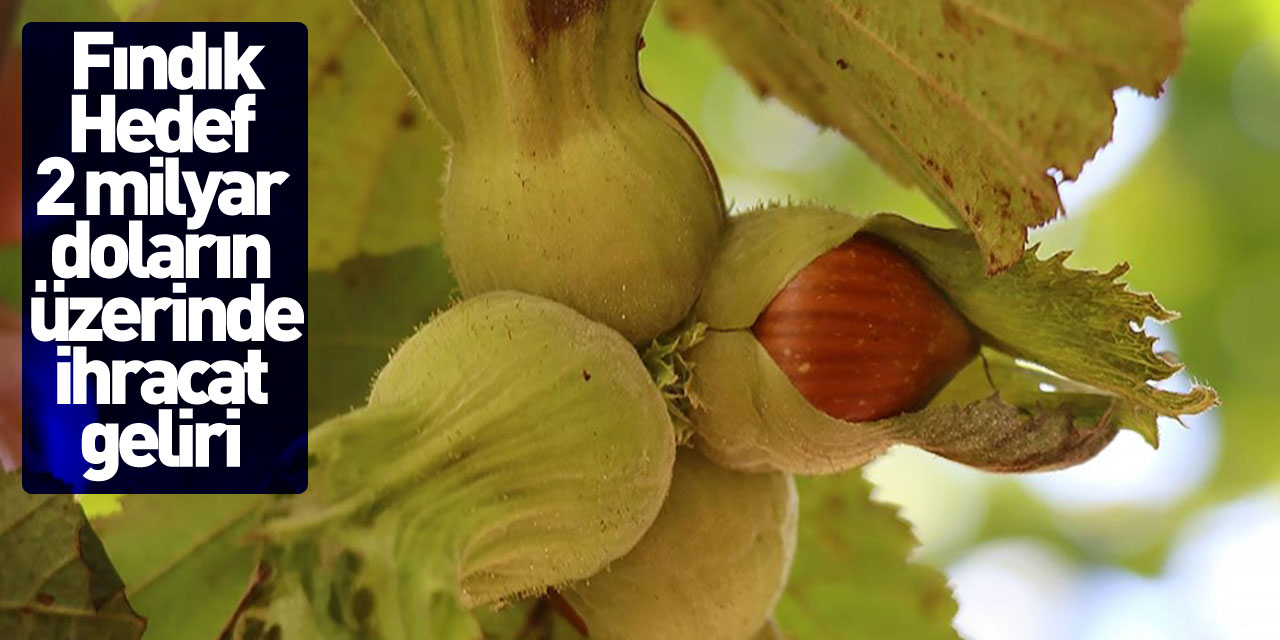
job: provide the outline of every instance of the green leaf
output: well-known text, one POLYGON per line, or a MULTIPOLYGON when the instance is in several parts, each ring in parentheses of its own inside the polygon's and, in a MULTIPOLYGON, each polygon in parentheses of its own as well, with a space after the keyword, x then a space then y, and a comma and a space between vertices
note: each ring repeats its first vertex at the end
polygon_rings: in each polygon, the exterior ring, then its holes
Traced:
POLYGON ((959 639, 949 624, 957 610, 944 576, 939 571, 907 561, 916 542, 909 525, 898 516, 894 508, 871 499, 871 485, 856 472, 833 476, 797 478, 801 511, 796 556, 787 589, 777 608, 776 617, 787 637, 797 640, 914 640, 959 639))
POLYGON ((23 490, 20 473, 0 474, 0 548, 5 558, 0 576, 0 638, 7 640, 48 640, 58 638, 79 638, 85 640, 131 640, 140 638, 147 624, 131 607, 125 595, 124 585, 81 509, 70 495, 29 495, 23 490))
POLYGON ((419 325, 427 321, 434 312, 447 306, 456 287, 450 274, 439 244, 379 258, 361 256, 347 262, 334 272, 312 272, 308 278, 310 324, 308 374, 309 423, 313 425, 364 403, 373 376, 386 362, 391 351, 419 325))
POLYGON ((257 522, 269 496, 255 495, 126 495, 120 511, 95 522, 104 544, 126 585, 131 602, 148 619, 148 636, 163 640, 211 640, 219 635, 250 588, 260 553, 259 545, 250 542, 246 536, 257 522))
POLYGON ((289 0, 269 3, 256 0, 159 0, 145 5, 131 19, 151 21, 295 21, 307 24, 309 35, 309 152, 308 259, 310 269, 332 269, 358 254, 383 255, 410 248, 429 246, 439 242, 438 206, 446 157, 444 137, 411 93, 410 87, 376 39, 345 0, 289 0))
POLYGON ((762 95, 773 94, 821 125, 839 129, 894 176, 919 186, 944 210, 974 230, 989 272, 1011 267, 1022 254, 1027 230, 1053 218, 1062 208, 1050 168, 1073 180, 1085 162, 1110 139, 1114 89, 1129 85, 1154 96, 1177 65, 1182 44, 1181 14, 1188 0, 1117 2, 1110 0, 943 0, 924 2, 871 2, 860 0, 668 0, 668 13, 676 25, 706 33, 762 95))

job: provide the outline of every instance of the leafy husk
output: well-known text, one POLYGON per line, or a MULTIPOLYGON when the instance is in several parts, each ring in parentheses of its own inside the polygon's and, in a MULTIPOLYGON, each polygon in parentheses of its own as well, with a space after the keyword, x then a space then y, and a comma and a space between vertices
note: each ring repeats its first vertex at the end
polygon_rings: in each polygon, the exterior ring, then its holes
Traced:
POLYGON ((863 464, 894 444, 907 443, 976 467, 996 471, 1028 471, 1060 468, 1088 460, 1105 446, 1120 427, 1139 431, 1155 445, 1156 417, 1197 413, 1215 404, 1216 394, 1200 385, 1185 394, 1157 389, 1149 381, 1166 379, 1181 368, 1150 349, 1154 339, 1134 327, 1148 317, 1163 321, 1174 317, 1150 296, 1131 293, 1115 281, 1124 268, 1105 274, 1067 269, 1064 254, 1042 261, 1032 252, 1003 274, 987 277, 980 249, 967 232, 930 228, 887 213, 865 219, 818 207, 776 207, 754 211, 734 219, 697 313, 712 329, 687 358, 696 368, 691 391, 701 403, 692 413, 697 443, 711 459, 734 468, 753 470, 774 469, 798 473, 830 473, 863 464), (848 423, 824 415, 805 400, 749 330, 756 317, 791 277, 817 256, 861 230, 887 239, 906 252, 982 335, 984 356, 961 373, 923 410, 872 422, 848 423))
POLYGON ((1064 377, 1124 399, 1124 426, 1139 432, 1155 445, 1157 416, 1173 417, 1201 412, 1217 404, 1217 395, 1211 388, 1198 384, 1186 393, 1164 390, 1150 384, 1173 376, 1184 368, 1170 354, 1153 353, 1154 338, 1142 329, 1147 318, 1164 323, 1179 317, 1159 304, 1151 294, 1132 293, 1119 279, 1129 270, 1124 263, 1105 273, 1067 268, 1068 251, 1041 260, 1033 249, 1006 272, 987 278, 981 257, 971 236, 963 231, 929 228, 895 215, 878 215, 868 225, 868 231, 890 240, 908 253, 971 322, 985 334, 983 342, 1014 357, 1044 366, 1064 377))

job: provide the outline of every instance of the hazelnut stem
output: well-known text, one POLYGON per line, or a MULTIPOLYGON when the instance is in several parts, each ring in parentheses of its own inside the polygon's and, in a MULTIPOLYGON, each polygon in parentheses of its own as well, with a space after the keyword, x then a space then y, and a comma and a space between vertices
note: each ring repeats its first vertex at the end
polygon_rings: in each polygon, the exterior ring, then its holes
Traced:
POLYGON ((430 0, 394 7, 370 0, 357 0, 356 5, 374 27, 393 20, 397 28, 378 30, 386 45, 393 50, 412 49, 416 56, 398 58, 408 79, 455 143, 513 144, 528 151, 555 147, 560 137, 594 124, 608 125, 602 114, 616 112, 618 103, 642 101, 636 61, 636 40, 653 0, 430 0))

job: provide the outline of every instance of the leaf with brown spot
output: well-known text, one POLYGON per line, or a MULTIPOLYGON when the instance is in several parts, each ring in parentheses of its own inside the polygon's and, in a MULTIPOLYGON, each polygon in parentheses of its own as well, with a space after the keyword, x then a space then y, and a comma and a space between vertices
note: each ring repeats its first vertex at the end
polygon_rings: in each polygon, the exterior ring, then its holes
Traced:
POLYGON ((0 474, 0 555, 4 558, 0 572, 0 638, 7 640, 48 640, 58 638, 77 638, 81 640, 136 640, 142 636, 147 622, 134 611, 125 595, 124 585, 80 507, 70 495, 29 495, 23 490, 20 473, 0 474))
POLYGON ((1071 180, 1111 135, 1114 90, 1128 85, 1155 96, 1177 65, 1183 41, 1181 17, 1188 0, 1117 2, 1110 0, 916 0, 897 2, 854 0, 670 0, 667 11, 676 25, 706 33, 759 92, 774 95, 821 125, 835 128, 860 145, 891 175, 922 188, 945 212, 968 225, 977 237, 990 273, 1010 267, 1023 253, 1027 230, 1054 218, 1061 206, 1051 167, 1071 180))

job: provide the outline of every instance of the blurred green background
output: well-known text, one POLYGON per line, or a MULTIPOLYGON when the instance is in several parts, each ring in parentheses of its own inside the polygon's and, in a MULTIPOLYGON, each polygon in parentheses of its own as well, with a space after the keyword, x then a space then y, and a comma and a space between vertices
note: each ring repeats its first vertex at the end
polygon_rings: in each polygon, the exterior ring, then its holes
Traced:
MULTIPOLYGON (((1189 364, 1187 373, 1168 382, 1183 387, 1191 376, 1211 383, 1222 395, 1222 407, 1198 417, 1161 423, 1162 448, 1155 452, 1128 431, 1097 459, 1071 470, 1020 477, 988 475, 911 449, 897 449, 868 468, 879 498, 900 504, 923 542, 917 557, 948 572, 960 605, 957 628, 973 640, 1280 639, 1280 245, 1280 2, 1268 0, 1205 1, 1192 5, 1187 22, 1189 47, 1181 70, 1159 100, 1120 90, 1114 139, 1063 192, 1068 215, 1031 234, 1043 254, 1073 248, 1071 267, 1106 269, 1121 261, 1133 265, 1127 281, 1136 289, 1152 292, 1184 317, 1168 326, 1148 327, 1189 364)), ((897 185, 840 135, 818 129, 773 100, 760 101, 705 41, 673 32, 657 18, 648 26, 641 64, 648 90, 678 110, 702 137, 721 174, 727 196, 739 210, 763 200, 822 201, 858 212, 893 211, 945 225, 942 215, 921 193, 897 185)))

